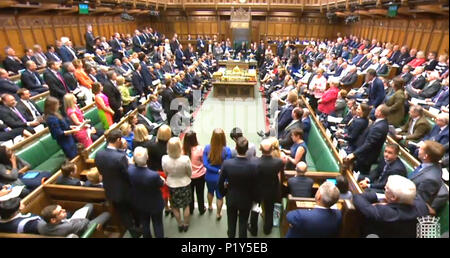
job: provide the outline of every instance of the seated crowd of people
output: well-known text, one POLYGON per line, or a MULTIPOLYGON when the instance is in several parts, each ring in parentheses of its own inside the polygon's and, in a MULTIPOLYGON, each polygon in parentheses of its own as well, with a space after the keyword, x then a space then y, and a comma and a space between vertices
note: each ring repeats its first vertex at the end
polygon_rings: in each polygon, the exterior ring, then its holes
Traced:
MULTIPOLYGON (((336 41, 303 41, 307 46, 300 53, 289 40, 276 40, 276 55, 264 42, 254 43, 247 49, 245 42, 233 49, 229 40, 219 43, 216 37, 207 41, 198 37, 196 53, 190 45, 184 50, 176 35, 170 40, 150 28, 136 30, 132 38, 115 33, 109 42, 92 36, 92 27, 88 26, 86 36, 86 54, 80 60, 69 39, 65 38, 46 54, 27 52, 28 59, 20 60, 9 46, 5 68, 0 70, 1 112, 2 137, 31 136, 39 125, 46 126, 69 160, 79 155, 77 145, 87 148, 106 131, 107 147, 97 152, 95 159, 97 171, 89 171, 87 182, 79 181, 77 167, 69 162, 64 163, 57 184, 104 188, 107 200, 111 202, 123 225, 133 237, 151 237, 150 221, 155 237, 164 237, 163 214, 175 216, 180 233, 188 231, 196 193, 199 215, 213 211, 213 201, 216 196, 216 220, 222 219, 223 198, 227 196, 228 237, 235 237, 238 223, 238 237, 247 237, 247 231, 256 236, 259 213, 252 208, 255 202, 264 207, 264 234, 270 234, 273 226, 274 204, 280 200, 280 179, 284 170, 297 170, 296 176, 289 179, 287 191, 295 197, 313 197, 313 182, 304 175, 308 170, 308 137, 312 124, 311 117, 316 115, 345 154, 344 162, 354 162, 355 178, 364 191, 362 195, 351 194, 347 177, 339 176, 334 184, 328 181, 321 184, 315 194, 316 206, 313 210, 293 210, 285 216, 290 226, 286 237, 338 237, 343 215, 334 207, 339 199, 351 199, 367 220, 364 233, 376 233, 381 236, 410 235, 410 226, 377 227, 375 223, 411 221, 420 216, 437 213, 448 201, 448 189, 442 178, 442 166, 448 167, 448 156, 443 158, 448 142, 448 56, 431 53, 426 60, 423 52, 376 41, 359 40, 356 36, 338 37, 336 41), (203 100, 211 85, 211 73, 218 69, 218 61, 231 58, 241 60, 255 60, 259 70, 260 90, 266 99, 270 130, 258 132, 263 139, 259 147, 262 155, 256 158, 256 146, 248 142, 239 128, 234 128, 229 135, 237 144, 234 150, 227 146, 224 129, 217 128, 212 132, 210 144, 201 147, 193 130, 185 131, 193 121, 191 113, 203 100), (405 166, 399 158, 400 144, 419 159, 422 164, 408 175, 405 166), (79 107, 95 103, 102 128, 92 127, 79 107), (27 77, 37 88, 19 88, 7 78, 21 69, 24 60, 27 68, 21 75, 23 85, 27 77), (30 100, 30 96, 39 93, 39 87, 50 90, 42 112, 30 100), (438 115, 433 129, 424 117, 424 109, 430 107, 439 108, 444 115, 438 115), (391 80, 384 78, 395 65, 400 73, 391 80), (359 76, 365 76, 365 83, 358 88, 352 88, 359 76), (113 63, 108 67, 105 55, 110 50, 113 56, 113 63), (389 132, 398 143, 384 145, 389 132), (47 67, 41 79, 35 67, 47 67), (411 98, 422 100, 421 104, 409 104, 411 98), (207 189, 207 207, 204 196, 205 182, 207 189), (388 205, 371 205, 381 200, 388 205), (126 116, 126 121, 115 127, 126 116), (126 48, 132 47, 132 55, 126 48), (137 115, 129 114, 136 109, 137 115)), ((26 185, 19 196, 0 203, 0 231, 65 236, 72 233, 79 235, 94 223, 101 227, 107 224, 111 214, 105 213, 90 221, 93 206, 87 205, 82 217, 77 212, 69 219, 63 207, 56 205, 45 207, 39 215, 20 213, 20 199, 37 186, 48 174, 27 183, 20 177, 27 169, 27 164, 4 146, 0 151, 1 195, 8 195, 12 187, 26 185)))

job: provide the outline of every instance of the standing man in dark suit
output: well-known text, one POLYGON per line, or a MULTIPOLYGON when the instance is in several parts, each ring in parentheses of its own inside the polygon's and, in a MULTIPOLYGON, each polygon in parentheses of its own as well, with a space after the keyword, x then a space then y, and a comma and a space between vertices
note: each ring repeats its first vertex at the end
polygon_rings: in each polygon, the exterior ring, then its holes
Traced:
POLYGON ((33 96, 44 92, 48 91, 48 86, 36 71, 37 67, 36 65, 33 61, 29 61, 27 62, 26 63, 26 69, 21 75, 21 81, 24 88, 28 89, 33 96))
POLYGON ((177 67, 180 71, 183 70, 184 70, 184 62, 186 59, 183 52, 182 45, 180 44, 179 43, 178 47, 175 52, 175 62, 177 66, 177 67))
POLYGON ((383 101, 385 97, 385 94, 383 82, 378 78, 375 70, 371 69, 370 68, 367 72, 366 77, 366 81, 369 85, 368 90, 368 98, 369 100, 367 104, 373 108, 377 108, 383 101))
POLYGON ((59 72, 60 67, 60 63, 58 62, 50 61, 47 63, 48 67, 44 73, 44 80, 49 87, 50 95, 56 98, 61 102, 59 103, 64 103, 63 98, 65 94, 70 92, 69 88, 66 84, 63 78, 59 72))
POLYGON ((144 79, 142 73, 142 66, 138 63, 134 63, 135 70, 132 74, 132 84, 135 91, 138 96, 141 97, 145 96, 144 89, 146 87, 144 79))
POLYGON ((9 79, 9 75, 7 71, 4 69, 0 68, 0 95, 6 93, 10 94, 16 97, 17 97, 17 94, 16 94, 19 89, 18 85, 13 82, 9 79))
POLYGON ((152 238, 150 227, 150 219, 152 222, 156 238, 163 238, 164 236, 163 218, 164 200, 163 200, 160 188, 165 184, 165 180, 156 172, 147 168, 148 152, 146 148, 140 147, 135 148, 133 158, 136 165, 130 165, 128 170, 131 186, 132 203, 139 214, 140 220, 143 230, 143 238, 152 238))
POLYGON ((389 113, 388 108, 385 104, 381 104, 376 108, 375 113, 376 120, 366 130, 361 137, 362 143, 357 145, 357 149, 346 157, 344 161, 351 161, 356 159, 354 170, 362 172, 360 174, 368 175, 370 168, 372 164, 376 163, 378 157, 385 141, 389 130, 388 121, 387 123, 386 117, 389 113))
POLYGON ((132 39, 133 47, 133 51, 138 53, 143 51, 145 50, 144 43, 146 43, 142 41, 140 35, 142 34, 138 31, 140 30, 135 30, 135 34, 132 39))
POLYGON ((107 200, 112 202, 114 209, 118 212, 123 226, 128 229, 133 237, 139 237, 138 231, 134 228, 133 224, 132 205, 130 196, 131 192, 130 178, 128 172, 128 160, 125 152, 121 151, 122 149, 126 149, 126 141, 122 139, 122 133, 118 130, 112 130, 106 137, 108 145, 107 145, 106 149, 100 150, 95 157, 95 163, 99 172, 103 178, 103 183, 107 200))
POLYGON ((92 31, 92 25, 90 24, 88 25, 87 26, 87 30, 85 35, 86 47, 86 52, 89 53, 94 53, 95 38, 92 31))
POLYGON ((412 181, 399 175, 393 175, 388 178, 385 188, 385 199, 386 203, 379 203, 376 192, 370 191, 357 195, 353 196, 353 202, 357 210, 362 213, 365 219, 362 230, 363 236, 370 234, 375 234, 380 237, 405 237, 416 238, 416 230, 417 218, 428 215, 429 211, 424 201, 416 197, 416 187, 412 181))
POLYGON ((199 36, 197 40, 196 47, 197 51, 199 56, 202 56, 205 51, 205 45, 206 45, 204 40, 203 40, 202 36, 199 36))
POLYGON ((3 65, 5 70, 13 74, 18 74, 18 71, 25 68, 24 67, 23 63, 16 55, 15 50, 11 47, 7 46, 5 49, 6 58, 3 61, 3 65))
POLYGON ((394 175, 398 175, 406 177, 406 169, 402 161, 398 157, 399 150, 399 146, 395 144, 389 144, 385 146, 384 155, 384 159, 381 160, 377 168, 371 171, 369 177, 361 177, 358 179, 359 185, 362 189, 369 189, 373 190, 377 192, 384 193, 384 188, 388 180, 389 176, 394 175))
MULTIPOLYGON (((281 159, 277 158, 273 158, 271 154, 272 150, 271 140, 265 139, 260 143, 260 149, 263 155, 256 162, 255 160, 258 185, 258 199, 264 206, 264 226, 263 228, 264 234, 270 234, 273 226, 273 219, 274 203, 280 201, 280 184, 279 180, 280 174, 284 169, 284 165, 281 159)), ((257 226, 259 213, 251 211, 250 224, 249 230, 253 236, 257 236, 257 226)))
POLYGON ((408 178, 414 182, 417 188, 417 195, 435 210, 442 208, 448 198, 448 191, 442 180, 442 169, 439 163, 445 152, 444 147, 439 143, 427 140, 423 142, 419 148, 418 157, 422 163, 412 173, 408 175, 408 178), (446 192, 446 197, 442 201, 441 192, 444 197, 446 192))
POLYGON ((342 215, 340 210, 331 208, 339 199, 340 193, 337 187, 331 182, 325 181, 319 188, 315 196, 316 204, 315 209, 299 209, 288 212, 286 216, 286 219, 289 224, 289 229, 286 235, 287 238, 302 238, 325 237, 337 237, 342 220, 342 215))
POLYGON ((116 83, 117 75, 114 71, 110 71, 107 73, 108 79, 109 80, 104 81, 103 84, 103 93, 108 97, 109 101, 111 107, 115 113, 113 118, 114 122, 119 122, 122 115, 123 110, 122 103, 122 99, 121 94, 117 87, 116 83))
POLYGON ((113 36, 113 38, 110 43, 111 48, 113 55, 113 60, 117 58, 118 59, 120 60, 124 55, 124 49, 122 48, 122 44, 119 39, 120 39, 120 35, 119 33, 115 33, 113 36))
POLYGON ((247 238, 247 223, 252 205, 255 200, 255 181, 257 178, 255 166, 251 161, 246 158, 246 153, 248 149, 248 140, 244 137, 237 139, 236 148, 238 154, 236 158, 224 161, 221 168, 218 184, 219 190, 222 196, 226 195, 227 205, 228 231, 228 238, 235 238, 236 230, 236 225, 239 216, 239 238, 247 238), (225 181, 227 181, 226 185, 225 187, 225 181))
POLYGON ((178 110, 174 109, 172 111, 171 106, 172 101, 176 98, 176 96, 173 87, 174 85, 172 80, 167 80, 166 83, 166 87, 161 94, 162 100, 162 106, 166 115, 167 115, 167 120, 168 124, 170 124, 172 117, 178 110))

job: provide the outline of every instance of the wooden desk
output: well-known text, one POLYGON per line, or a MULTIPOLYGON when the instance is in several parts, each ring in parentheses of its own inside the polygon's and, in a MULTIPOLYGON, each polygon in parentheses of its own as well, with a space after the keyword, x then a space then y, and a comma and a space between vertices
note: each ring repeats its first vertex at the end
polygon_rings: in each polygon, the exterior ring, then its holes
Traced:
POLYGON ((213 82, 214 90, 214 97, 245 97, 254 98, 254 88, 256 84, 256 82, 213 82))
POLYGON ((226 60, 221 60, 218 62, 219 66, 226 66, 226 69, 232 70, 233 68, 237 66, 241 69, 248 70, 249 68, 249 66, 256 66, 258 62, 254 61, 246 62, 242 61, 226 60))

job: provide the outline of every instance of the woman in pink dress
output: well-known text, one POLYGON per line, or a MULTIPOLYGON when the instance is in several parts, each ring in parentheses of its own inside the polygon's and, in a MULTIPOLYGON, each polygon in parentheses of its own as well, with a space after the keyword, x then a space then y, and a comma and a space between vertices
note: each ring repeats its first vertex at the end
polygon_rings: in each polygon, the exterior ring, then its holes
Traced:
POLYGON ((198 144, 196 133, 191 130, 185 134, 183 142, 183 154, 188 156, 191 161, 192 172, 191 177, 191 195, 190 214, 192 214, 194 210, 194 188, 197 196, 198 207, 200 215, 204 214, 206 210, 204 203, 204 195, 205 177, 206 169, 203 163, 203 154, 204 148, 198 144))
MULTIPOLYGON (((77 126, 81 125, 84 121, 84 117, 82 111, 78 107, 76 103, 77 99, 74 95, 69 93, 64 96, 64 108, 65 106, 67 116, 69 117, 72 124, 77 126)), ((88 131, 91 125, 86 124, 83 128, 74 134, 75 139, 80 143, 86 148, 92 145, 92 140, 88 131)), ((95 129, 92 126, 91 133, 95 133, 95 129)))

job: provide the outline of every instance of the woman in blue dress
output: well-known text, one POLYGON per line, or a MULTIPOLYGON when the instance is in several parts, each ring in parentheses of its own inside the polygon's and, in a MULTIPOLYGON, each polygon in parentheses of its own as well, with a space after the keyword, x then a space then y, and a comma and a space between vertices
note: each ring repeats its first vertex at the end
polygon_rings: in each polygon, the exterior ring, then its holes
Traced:
POLYGON ((286 165, 286 169, 291 170, 295 169, 296 165, 301 161, 307 162, 306 161, 307 146, 303 139, 303 137, 304 133, 302 129, 298 128, 297 128, 291 131, 291 137, 294 143, 290 149, 291 150, 283 150, 284 153, 288 155, 287 160, 288 158, 288 161, 286 165))
POLYGON ((44 111, 44 117, 50 131, 52 138, 56 140, 58 144, 62 149, 67 158, 70 160, 77 156, 78 152, 77 151, 76 141, 72 135, 80 130, 80 128, 75 126, 70 126, 68 119, 63 117, 59 112, 60 104, 58 99, 50 96, 45 100, 44 111))
POLYGON ((203 154, 203 162, 206 169, 205 180, 207 185, 208 193, 207 197, 208 201, 208 211, 212 213, 212 202, 214 197, 214 193, 216 194, 217 202, 216 201, 217 209, 217 214, 216 216, 217 220, 221 220, 221 212, 223 204, 223 196, 219 192, 218 186, 217 186, 219 177, 220 169, 223 161, 231 158, 231 152, 230 148, 226 146, 226 141, 225 134, 223 130, 218 128, 213 131, 210 144, 205 147, 203 154))

